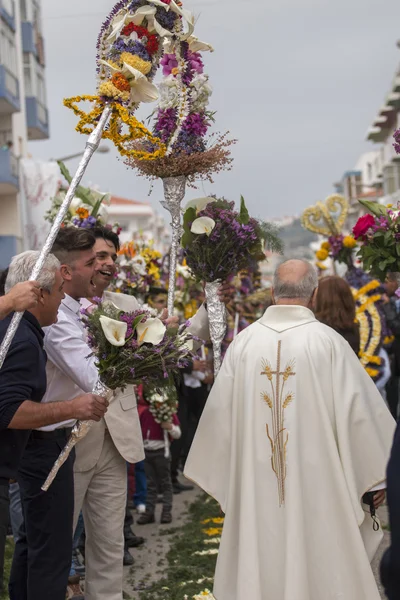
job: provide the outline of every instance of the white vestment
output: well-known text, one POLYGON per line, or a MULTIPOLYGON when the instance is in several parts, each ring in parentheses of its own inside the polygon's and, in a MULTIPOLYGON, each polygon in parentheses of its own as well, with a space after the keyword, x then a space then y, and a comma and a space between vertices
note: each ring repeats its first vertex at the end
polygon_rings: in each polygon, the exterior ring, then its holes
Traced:
POLYGON ((373 522, 361 499, 365 492, 384 481, 395 424, 382 398, 347 342, 332 329, 318 322, 311 311, 301 306, 274 306, 268 308, 264 316, 237 336, 230 347, 207 403, 185 469, 185 474, 219 502, 225 514, 225 519, 215 579, 214 594, 217 600, 380 600, 370 563, 383 534, 372 530, 373 522))

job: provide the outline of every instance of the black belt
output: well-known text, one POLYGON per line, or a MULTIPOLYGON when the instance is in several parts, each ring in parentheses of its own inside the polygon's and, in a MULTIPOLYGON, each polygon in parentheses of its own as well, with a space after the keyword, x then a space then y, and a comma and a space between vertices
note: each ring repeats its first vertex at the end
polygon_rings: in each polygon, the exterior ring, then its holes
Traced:
POLYGON ((59 428, 61 429, 56 429, 52 431, 46 431, 32 430, 31 435, 32 439, 44 440, 45 439, 66 439, 70 434, 73 428, 59 428))

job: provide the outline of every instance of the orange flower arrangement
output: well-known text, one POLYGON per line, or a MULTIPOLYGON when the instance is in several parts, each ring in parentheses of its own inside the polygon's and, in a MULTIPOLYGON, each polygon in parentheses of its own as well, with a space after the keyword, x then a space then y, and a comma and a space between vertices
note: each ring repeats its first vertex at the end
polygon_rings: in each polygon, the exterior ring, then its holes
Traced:
POLYGON ((118 72, 113 75, 111 80, 113 85, 119 90, 125 92, 130 92, 130 85, 127 79, 122 73, 118 72))
POLYGON ((83 219, 87 219, 89 217, 89 213, 88 209, 84 208, 85 207, 81 207, 76 210, 76 214, 77 214, 79 218, 83 219))

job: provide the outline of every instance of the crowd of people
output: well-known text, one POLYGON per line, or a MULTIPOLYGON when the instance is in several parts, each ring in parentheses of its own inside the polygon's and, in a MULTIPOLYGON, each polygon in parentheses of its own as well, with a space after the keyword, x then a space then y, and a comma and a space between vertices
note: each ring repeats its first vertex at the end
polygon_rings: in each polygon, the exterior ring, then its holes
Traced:
MULTIPOLYGON (((391 277, 384 283, 383 312, 393 336, 387 365, 390 375, 381 394, 358 360, 361 333, 356 322, 356 306, 349 283, 335 275, 318 280, 315 269, 303 261, 288 261, 277 269, 272 290, 242 289, 231 282, 220 285, 220 297, 228 309, 228 330, 224 345, 225 360, 215 385, 206 305, 197 289, 198 310, 191 319, 190 331, 206 345, 175 382, 179 412, 160 426, 149 409, 146 386, 130 386, 116 392, 111 402, 93 393, 99 377, 81 319, 81 309, 91 311, 95 297, 103 297, 115 276, 119 241, 117 234, 103 226, 90 229, 63 226, 36 282, 27 281, 39 254, 31 251, 15 256, 0 280, 0 341, 4 337, 14 312, 25 311, 0 373, 0 579, 3 570, 5 542, 10 522, 15 546, 9 585, 10 600, 50 599, 122 600, 123 566, 135 563, 133 549, 145 543, 137 528, 159 521, 163 525, 173 521, 173 496, 194 488, 181 478, 182 471, 217 499, 226 515, 214 590, 218 600, 264 600, 271 597, 281 600, 318 600, 340 597, 344 600, 375 600, 379 597, 368 562, 381 539, 365 515, 384 503, 387 467, 399 405, 400 349, 400 300, 396 297, 397 281, 391 277), (61 468, 48 492, 40 489, 78 419, 96 422, 61 468)), ((399 439, 397 435, 388 473, 388 494, 393 540, 381 570, 390 600, 400 598, 399 439)), ((145 300, 160 313, 167 326, 176 326, 177 317, 166 315, 166 292, 158 289, 145 300)))

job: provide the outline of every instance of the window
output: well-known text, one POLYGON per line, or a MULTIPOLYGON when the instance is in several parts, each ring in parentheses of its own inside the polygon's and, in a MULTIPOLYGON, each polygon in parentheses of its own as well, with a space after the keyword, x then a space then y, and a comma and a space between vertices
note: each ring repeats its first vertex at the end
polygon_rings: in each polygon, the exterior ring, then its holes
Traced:
POLYGON ((0 29, 0 56, 1 62, 12 74, 16 74, 17 68, 17 61, 15 44, 14 37, 14 33, 3 23, 0 29))
POLYGON ((32 79, 32 72, 31 68, 30 55, 26 53, 24 53, 24 75, 25 93, 26 97, 30 97, 34 96, 33 84, 32 79))
POLYGON ((28 18, 27 1, 28 0, 20 0, 21 18, 22 21, 26 21, 25 22, 29 20, 28 18))
POLYGON ((43 76, 39 73, 37 71, 37 97, 39 101, 43 104, 46 104, 46 93, 45 82, 43 76))
POLYGON ((396 164, 391 164, 384 167, 383 174, 383 179, 384 195, 391 195, 400 189, 400 165, 396 164))

